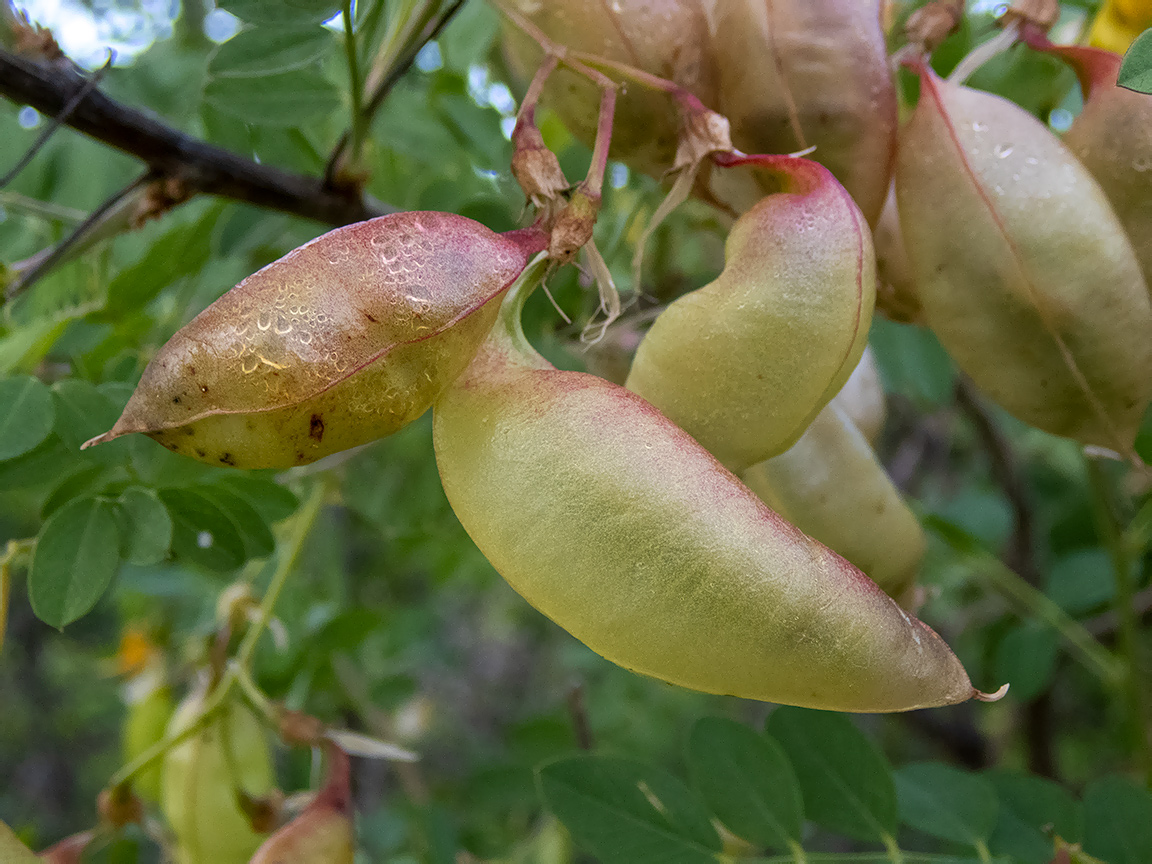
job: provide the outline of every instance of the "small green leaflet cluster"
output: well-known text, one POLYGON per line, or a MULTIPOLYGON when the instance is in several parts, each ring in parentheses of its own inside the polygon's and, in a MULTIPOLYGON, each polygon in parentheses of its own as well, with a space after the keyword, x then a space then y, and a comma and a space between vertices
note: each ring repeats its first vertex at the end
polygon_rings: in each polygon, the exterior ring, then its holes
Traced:
POLYGON ((1119 73, 1117 82, 1119 86, 1146 94, 1152 94, 1152 28, 1145 31, 1133 41, 1123 60, 1119 73))
POLYGON ((122 561, 147 566, 171 556, 218 573, 237 569, 250 559, 270 556, 276 544, 269 525, 293 513, 298 503, 293 493, 267 478, 207 467, 172 455, 146 438, 80 452, 80 443, 115 421, 132 388, 116 381, 97 386, 75 377, 47 386, 35 377, 20 375, 0 380, 0 490, 36 497, 42 520, 28 574, 28 594, 35 614, 51 626, 62 627, 87 613, 108 588, 122 561))
POLYGON ((1152 794, 1126 778, 1110 776, 1089 783, 1080 802, 1058 784, 1038 777, 999 770, 975 774, 936 762, 911 763, 893 771, 878 747, 845 715, 782 706, 771 714, 765 735, 728 719, 703 718, 692 729, 686 755, 693 788, 657 767, 625 759, 590 755, 565 758, 547 764, 538 771, 540 789, 548 807, 581 845, 607 864, 712 864, 737 860, 724 846, 716 823, 760 853, 771 852, 773 857, 739 857, 757 864, 772 862, 997 862, 1001 864, 1050 864, 1058 841, 1082 845, 1086 854, 1067 861, 1142 864, 1152 848, 1152 794), (884 852, 840 854, 805 851, 806 821, 855 841, 883 846, 884 852), (902 824, 915 845, 940 850, 922 853, 901 850, 896 839, 902 824))

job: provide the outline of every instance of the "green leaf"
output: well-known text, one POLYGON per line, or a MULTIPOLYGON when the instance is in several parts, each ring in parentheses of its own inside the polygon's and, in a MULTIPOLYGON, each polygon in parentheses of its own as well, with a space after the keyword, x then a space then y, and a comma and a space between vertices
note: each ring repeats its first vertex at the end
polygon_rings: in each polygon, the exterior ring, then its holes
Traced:
POLYGON ((696 723, 690 735, 688 757, 692 778, 711 810, 730 831, 756 846, 786 851, 800 844, 803 819, 803 802, 797 779, 783 750, 777 742, 739 723, 724 718, 706 717, 696 723))
POLYGON ((114 576, 119 559, 119 533, 112 505, 95 498, 84 498, 69 503, 52 515, 44 524, 39 534, 28 578, 30 600, 34 613, 49 625, 60 628, 80 617, 90 610, 107 588, 114 576))
POLYGON ((1105 550, 1097 548, 1077 551, 1056 560, 1047 571, 1045 593, 1066 611, 1074 615, 1088 612, 1103 605, 1111 600, 1115 592, 1115 587, 1110 560, 1105 550))
POLYGON ((1148 29, 1135 39, 1124 56, 1118 76, 1117 85, 1125 88, 1147 94, 1152 94, 1152 29, 1148 29))
POLYGON ((127 488, 117 501, 126 526, 124 557, 133 564, 146 565, 160 561, 166 556, 170 547, 173 531, 173 521, 167 509, 154 490, 137 486, 127 488))
POLYGON ((952 402, 955 374, 951 359, 931 331, 926 328, 895 323, 876 315, 873 321, 869 341, 873 348, 886 390, 902 394, 923 404, 944 405, 952 402))
POLYGON ((983 777, 940 763, 924 762, 908 764, 896 770, 895 779, 900 815, 904 823, 924 833, 950 841, 975 846, 985 843, 995 828, 997 817, 997 799, 994 787, 983 777))
POLYGON ((9 490, 28 488, 57 481, 59 477, 81 464, 81 460, 77 452, 66 447, 57 435, 52 435, 34 450, 16 458, 5 462, 0 462, 0 489, 9 490))
POLYGON ((220 47, 209 63, 208 74, 214 77, 250 77, 280 73, 302 68, 314 62, 335 45, 336 39, 332 32, 313 23, 304 22, 275 26, 267 26, 244 30, 220 47))
POLYGON ((895 835, 898 823, 896 793, 890 767, 878 747, 843 714, 790 707, 780 707, 769 717, 767 732, 780 743, 792 764, 801 788, 806 818, 837 832, 864 841, 882 841, 895 835))
POLYGON ((173 521, 172 548, 177 555, 213 570, 226 571, 238 568, 246 559, 245 543, 233 522, 217 505, 193 489, 158 489, 159 498, 167 508, 173 521))
POLYGON ((275 540, 267 524, 255 508, 244 499, 225 489, 209 486, 201 486, 196 491, 217 506, 222 513, 230 520, 243 542, 246 558, 265 558, 275 550, 275 540))
MULTIPOLYGON (((115 422, 119 414, 114 404, 89 381, 72 378, 59 381, 52 386, 56 404, 55 431, 68 448, 76 450, 87 440, 109 429, 115 422)), ((89 454, 98 455, 93 447, 89 454)))
POLYGON ((0 820, 0 864, 40 864, 40 859, 22 843, 13 831, 4 822, 0 820))
POLYGON ((0 461, 8 460, 31 451, 44 441, 51 432, 55 419, 55 409, 49 388, 33 376, 16 376, 0 381, 0 461))
POLYGON ((216 5, 244 21, 255 24, 282 24, 288 22, 324 22, 340 11, 340 4, 334 0, 221 0, 216 5))
POLYGON ((657 768, 623 759, 581 756, 551 762, 539 771, 541 789, 547 805, 571 832, 575 841, 589 849, 606 864, 715 864, 721 844, 704 807, 680 781, 657 768))
POLYGON ((314 122, 331 114, 340 105, 340 96, 335 86, 318 71, 301 69, 257 78, 222 77, 209 79, 204 92, 204 100, 218 111, 257 126, 292 127, 314 122))
POLYGON ((1053 858, 1053 841, 1046 828, 1070 842, 1079 842, 1082 836, 1082 813, 1080 804, 1067 790, 1053 781, 1031 775, 1002 771, 991 771, 984 775, 995 788, 999 802, 998 823, 988 843, 993 853, 1009 855, 1027 864, 1047 864, 1053 858))
POLYGON ((1027 702, 1046 690, 1051 684, 1059 653, 1057 633, 1050 627, 1035 620, 1029 620, 1011 628, 998 643, 995 654, 995 680, 1012 682, 1009 697, 1022 702, 1027 702))
POLYGON ((286 518, 294 513, 299 505, 298 497, 289 489, 271 480, 246 474, 233 473, 213 479, 213 485, 223 488, 248 501, 268 523, 274 523, 286 518))
POLYGON ((1111 864, 1147 864, 1152 846, 1152 793, 1126 777, 1112 775, 1088 783, 1083 796, 1084 818, 1084 851, 1111 864))
POLYGON ((98 463, 94 465, 85 464, 73 473, 58 472, 56 476, 65 478, 53 491, 46 500, 41 509, 41 517, 46 519, 63 505, 79 497, 99 493, 110 478, 110 473, 107 466, 98 463))

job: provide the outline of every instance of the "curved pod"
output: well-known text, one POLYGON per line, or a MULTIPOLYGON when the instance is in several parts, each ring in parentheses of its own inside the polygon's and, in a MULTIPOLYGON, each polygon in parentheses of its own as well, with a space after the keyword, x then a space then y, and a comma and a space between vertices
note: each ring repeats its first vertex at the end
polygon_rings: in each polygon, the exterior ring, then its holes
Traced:
POLYGON ((737 472, 786 450, 843 385, 857 364, 865 346, 875 298, 875 264, 869 230, 855 204, 826 168, 807 160, 784 157, 754 157, 782 180, 785 192, 769 195, 737 221, 726 240, 726 267, 715 281, 678 299, 658 317, 638 348, 626 385, 691 434, 731 470, 737 472))
POLYGON ((682 430, 637 395, 589 374, 556 370, 531 348, 519 327, 519 310, 528 291, 514 289, 504 303, 500 321, 470 366, 434 405, 434 442, 445 492, 465 529, 501 575, 535 607, 608 659, 631 670, 696 690, 843 711, 884 712, 955 703, 976 695, 959 661, 932 630, 905 613, 859 570, 783 521, 682 430))
POLYGON ((743 151, 755 153, 789 153, 816 146, 812 157, 827 166, 853 197, 871 225, 881 212, 891 177, 897 130, 897 101, 882 28, 880 0, 717 0, 714 13, 720 82, 718 110, 730 119, 733 143, 743 151))
POLYGON ((942 81, 921 65, 921 97, 912 118, 902 130, 896 177, 901 222, 926 321, 963 370, 995 401, 1022 420, 1049 432, 1128 454, 1152 391, 1152 310, 1132 247, 1098 184, 1051 132, 1023 109, 999 97, 942 81))
POLYGON ((168 448, 206 462, 245 468, 290 467, 389 435, 421 415, 447 383, 463 369, 495 319, 500 297, 524 266, 528 255, 515 241, 465 217, 435 212, 407 212, 381 217, 330 231, 250 276, 203 311, 159 349, 113 429, 84 446, 136 432, 146 433, 168 448))
POLYGON ((903 602, 916 579, 926 543, 922 527, 889 478, 862 433, 835 400, 820 413, 802 437, 787 452, 750 468, 743 476, 746 485, 779 514, 809 536, 827 546, 859 568, 889 595, 903 602))
POLYGON ((886 420, 886 398, 878 367, 872 350, 869 345, 864 351, 858 364, 843 387, 831 401, 830 405, 837 406, 860 431, 870 446, 874 445, 882 431, 886 420))

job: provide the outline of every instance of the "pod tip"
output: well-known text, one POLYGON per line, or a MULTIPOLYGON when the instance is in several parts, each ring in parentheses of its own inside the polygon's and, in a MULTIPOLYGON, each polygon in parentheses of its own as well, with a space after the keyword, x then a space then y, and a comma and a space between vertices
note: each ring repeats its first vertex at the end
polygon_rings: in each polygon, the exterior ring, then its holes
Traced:
POLYGON ((991 694, 976 690, 974 691, 973 698, 983 702, 996 702, 1002 699, 1008 692, 1010 684, 1006 683, 997 690, 991 694))
POLYGON ((80 445, 80 449, 84 450, 96 445, 108 442, 119 436, 114 427, 113 429, 100 435, 94 437, 86 441, 80 445))

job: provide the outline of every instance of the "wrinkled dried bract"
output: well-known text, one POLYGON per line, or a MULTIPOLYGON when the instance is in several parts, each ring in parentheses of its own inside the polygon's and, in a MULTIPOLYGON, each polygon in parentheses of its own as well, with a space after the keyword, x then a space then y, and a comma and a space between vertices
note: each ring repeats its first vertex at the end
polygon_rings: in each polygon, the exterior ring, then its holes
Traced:
POLYGON ((851 193, 870 224, 875 222, 881 212, 891 175, 897 128, 897 103, 880 20, 880 0, 717 0, 714 11, 716 60, 720 73, 718 110, 730 119, 733 142, 742 151, 756 153, 791 153, 816 145, 812 158, 824 164, 851 193))
POLYGON ((834 401, 821 412, 798 442, 784 454, 750 468, 742 479, 764 502, 803 532, 827 546, 861 569, 889 595, 904 603, 915 580, 925 548, 925 538, 921 526, 885 472, 861 431, 834 401))
MULTIPOLYGON (((708 20, 703 8, 696 0, 619 0, 609 3, 598 0, 511 0, 509 5, 536 25, 551 39, 574 50, 592 53, 676 82, 708 104, 713 104, 716 84, 715 60, 711 54, 708 20)), ((641 171, 659 177, 671 168, 677 147, 680 119, 675 101, 667 94, 630 83, 618 96, 610 155, 641 171)), ((552 74, 544 90, 542 104, 556 111, 575 135, 591 147, 596 135, 601 93, 599 87, 583 76, 562 67, 552 74)), ((504 51, 513 72, 526 83, 544 58, 539 46, 510 23, 505 22, 504 51)))
POLYGON ((896 178, 900 219, 926 320, 960 366, 983 391, 1018 418, 1049 432, 1128 454, 1152 390, 1152 309, 1132 247, 1099 186, 1066 147, 1042 124, 1018 106, 999 97, 942 81, 921 67, 922 95, 911 119, 902 131, 896 178))
POLYGON ((865 348, 860 360, 845 384, 832 400, 830 404, 837 406, 861 432, 870 445, 874 445, 883 429, 886 417, 886 397, 873 351, 870 346, 865 348))
POLYGON ((676 300, 657 319, 639 347, 626 386, 652 403, 736 473, 786 450, 848 379, 865 346, 874 302, 875 268, 870 233, 856 205, 825 167, 803 159, 768 157, 773 173, 784 178, 786 192, 768 196, 738 220, 726 240, 726 267, 715 281, 676 300))
POLYGON ((297 249, 238 284, 183 328, 157 352, 114 428, 88 444, 143 431, 172 450, 214 464, 249 468, 294 466, 389 435, 421 415, 447 383, 464 367, 496 317, 499 297, 525 265, 526 253, 514 242, 465 217, 445 213, 411 212, 386 216, 334 230, 297 249))
POLYGON ((519 328, 519 307, 526 293, 513 290, 491 335, 467 370, 438 400, 434 409, 434 442, 443 486, 460 522, 501 575, 534 606, 603 656, 634 671, 701 691, 842 711, 885 712, 956 703, 976 695, 959 661, 933 631, 903 611, 858 570, 781 519, 682 430, 635 394, 588 374, 555 370, 529 346, 519 328))

